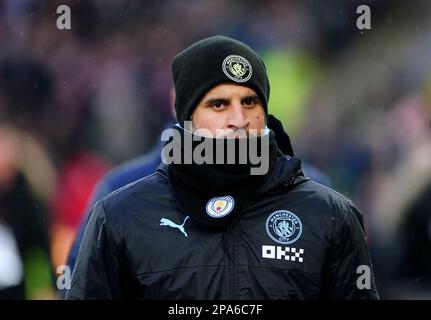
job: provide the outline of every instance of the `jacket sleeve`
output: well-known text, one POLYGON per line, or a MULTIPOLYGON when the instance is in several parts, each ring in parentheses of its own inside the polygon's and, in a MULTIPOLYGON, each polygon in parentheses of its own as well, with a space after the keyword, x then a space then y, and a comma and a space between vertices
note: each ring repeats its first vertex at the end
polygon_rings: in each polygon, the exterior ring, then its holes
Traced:
POLYGON ((95 204, 91 211, 89 220, 79 250, 75 266, 72 273, 71 286, 66 295, 65 299, 75 300, 80 299, 119 299, 123 298, 122 293, 121 274, 120 270, 121 266, 120 252, 112 234, 106 215, 103 203, 101 200, 95 204))
POLYGON ((337 215, 333 218, 333 244, 329 251, 329 286, 328 298, 337 300, 346 299, 379 299, 372 265, 362 216, 353 204, 350 202, 342 204, 337 215))

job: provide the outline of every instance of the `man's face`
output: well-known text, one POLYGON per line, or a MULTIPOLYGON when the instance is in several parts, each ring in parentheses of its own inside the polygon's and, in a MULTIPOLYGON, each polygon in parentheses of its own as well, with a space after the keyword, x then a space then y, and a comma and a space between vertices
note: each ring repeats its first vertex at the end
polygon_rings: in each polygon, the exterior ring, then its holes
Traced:
POLYGON ((202 129, 206 129, 210 131, 213 137, 227 137, 231 138, 238 137, 243 137, 247 134, 254 133, 254 130, 260 136, 261 130, 265 128, 265 113, 262 103, 254 90, 244 86, 233 84, 220 84, 209 90, 199 103, 192 116, 193 126, 193 130, 202 129))

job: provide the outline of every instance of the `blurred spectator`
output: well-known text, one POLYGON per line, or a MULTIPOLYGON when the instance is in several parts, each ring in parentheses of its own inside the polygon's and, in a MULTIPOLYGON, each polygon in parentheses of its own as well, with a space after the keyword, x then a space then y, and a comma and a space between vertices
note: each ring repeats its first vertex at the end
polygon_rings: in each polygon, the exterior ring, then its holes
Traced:
POLYGON ((0 220, 0 255, 3 259, 0 259, 0 300, 8 299, 12 299, 16 300, 25 298, 24 277, 23 273, 24 273, 22 260, 16 242, 16 238, 8 225, 4 221, 0 220))
POLYGON ((375 247, 380 256, 379 262, 385 270, 385 277, 382 277, 383 289, 387 291, 388 297, 405 299, 410 298, 431 299, 431 213, 430 209, 431 189, 431 131, 431 102, 428 91, 423 91, 408 95, 400 100, 389 113, 387 124, 383 128, 383 134, 388 140, 385 152, 380 154, 380 167, 377 166, 374 173, 376 181, 374 187, 374 196, 370 199, 373 206, 374 213, 373 220, 376 236, 375 247), (393 159, 391 164, 387 158, 393 159))
MULTIPOLYGON (((10 127, 1 126, 0 131, 0 217, 2 231, 2 246, 6 255, 2 264, 4 268, 16 267, 16 273, 10 273, 2 274, 3 283, 11 283, 14 288, 13 293, 18 298, 53 298, 53 274, 51 270, 47 226, 48 226, 43 204, 32 189, 29 182, 32 178, 28 178, 32 171, 27 176, 27 171, 22 167, 23 161, 29 151, 38 150, 38 146, 21 132, 10 127)), ((44 157, 38 157, 38 152, 34 152, 31 159, 40 165, 45 161, 44 157)), ((49 168, 49 164, 45 163, 45 167, 49 168)), ((7 293, 0 293, 2 295, 7 293)))
POLYGON ((82 216, 81 216, 91 195, 93 189, 98 181, 109 168, 109 164, 96 154, 86 150, 76 150, 66 161, 59 173, 57 191, 54 195, 52 201, 51 232, 52 236, 51 243, 52 262, 55 270, 61 265, 65 265, 67 260, 67 255, 69 251, 77 232, 82 216))

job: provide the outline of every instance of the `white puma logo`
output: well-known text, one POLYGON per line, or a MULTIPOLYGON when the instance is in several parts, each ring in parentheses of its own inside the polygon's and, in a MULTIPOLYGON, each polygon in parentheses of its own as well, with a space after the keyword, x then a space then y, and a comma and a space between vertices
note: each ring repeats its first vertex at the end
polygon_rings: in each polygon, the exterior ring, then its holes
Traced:
POLYGON ((160 221, 160 225, 163 226, 168 226, 179 229, 185 236, 186 237, 187 237, 187 233, 185 231, 184 226, 185 222, 189 219, 189 216, 186 216, 184 221, 183 221, 182 225, 179 225, 166 218, 162 218, 160 221))

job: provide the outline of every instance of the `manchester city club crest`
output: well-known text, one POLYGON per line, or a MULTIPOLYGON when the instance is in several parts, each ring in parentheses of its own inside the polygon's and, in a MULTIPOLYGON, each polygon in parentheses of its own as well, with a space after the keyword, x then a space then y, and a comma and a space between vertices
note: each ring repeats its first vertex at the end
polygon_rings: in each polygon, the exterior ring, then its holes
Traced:
POLYGON ((279 210, 274 212, 267 218, 266 225, 266 230, 268 235, 276 242, 282 244, 290 244, 298 240, 302 233, 302 224, 299 218, 293 213, 287 210, 279 210))
POLYGON ((235 204, 233 197, 229 196, 224 196, 222 197, 215 197, 209 200, 206 206, 206 211, 208 215, 214 218, 221 218, 227 215, 232 211, 234 207, 234 202, 235 204))
POLYGON ((224 60, 222 65, 222 69, 226 76, 232 80, 240 83, 245 82, 251 78, 252 74, 252 67, 248 60, 238 55, 228 55, 224 60))

